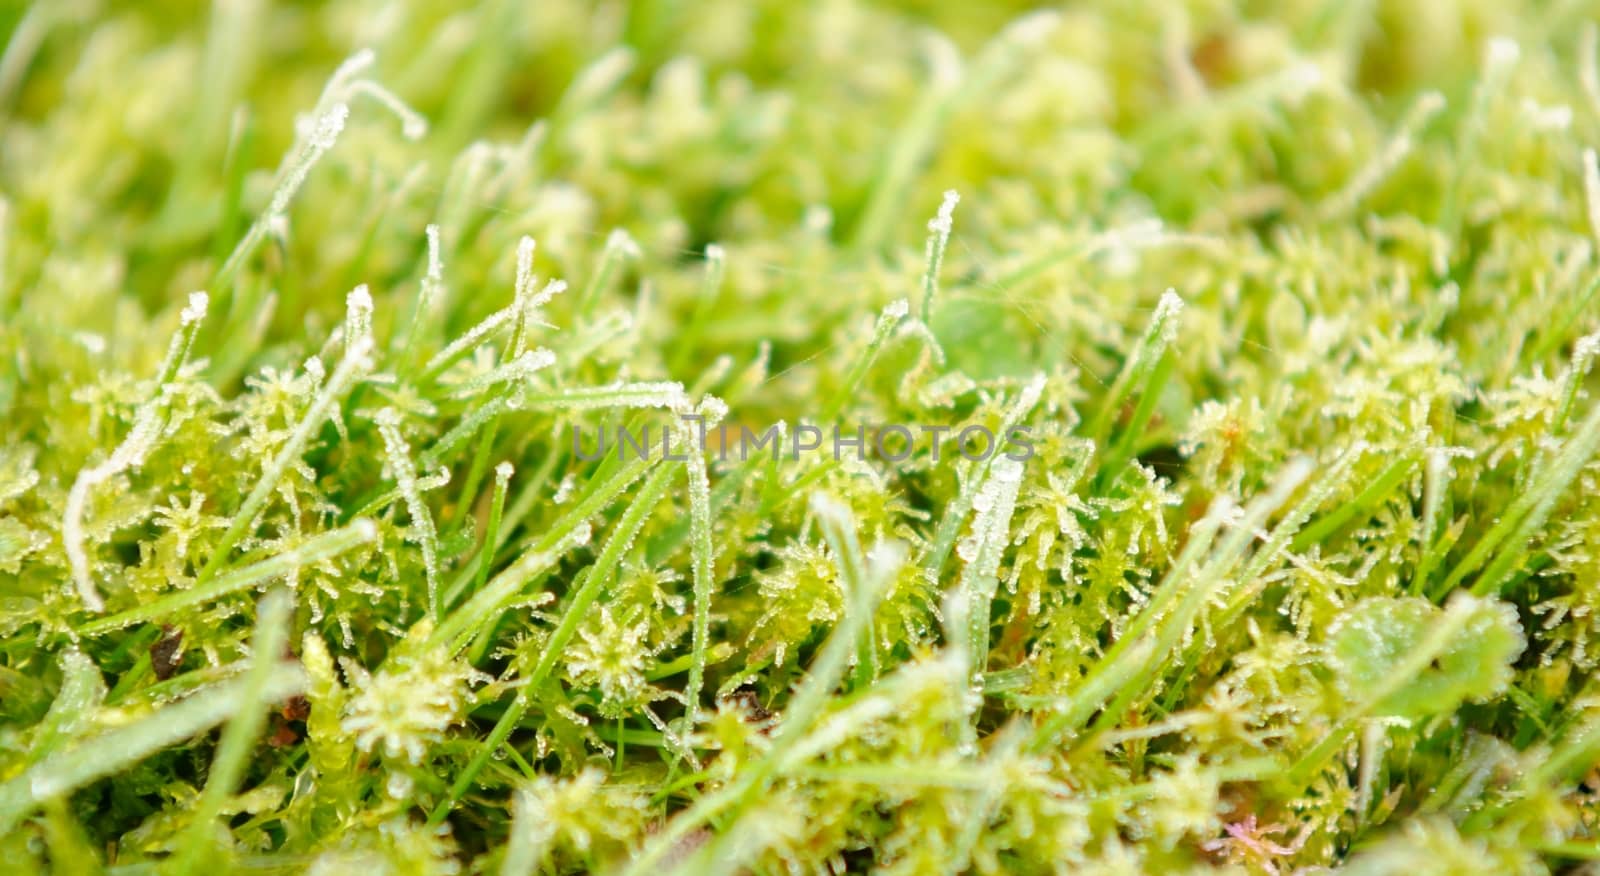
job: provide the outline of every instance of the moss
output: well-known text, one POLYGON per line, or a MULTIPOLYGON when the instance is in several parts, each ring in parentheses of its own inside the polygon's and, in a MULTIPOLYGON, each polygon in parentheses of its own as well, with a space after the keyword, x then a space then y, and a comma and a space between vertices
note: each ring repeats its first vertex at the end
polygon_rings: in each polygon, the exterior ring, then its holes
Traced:
POLYGON ((1538 872, 1596 859, 1600 778, 1599 408, 1592 401, 1600 273, 1600 72, 1590 8, 1503 0, 1385 4, 1088 2, 1040 12, 1006 4, 698 3, 131 3, 79 0, 0 9, 0 853, 17 871, 218 872, 1159 872, 1200 869, 1538 872), (592 453, 595 437, 651 434, 645 458, 592 453))

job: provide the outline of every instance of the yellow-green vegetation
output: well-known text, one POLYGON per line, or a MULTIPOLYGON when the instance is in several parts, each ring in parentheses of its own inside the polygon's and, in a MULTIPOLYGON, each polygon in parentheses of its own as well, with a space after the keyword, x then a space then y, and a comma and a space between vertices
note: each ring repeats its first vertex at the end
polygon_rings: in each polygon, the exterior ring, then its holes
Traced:
POLYGON ((0 869, 66 873, 845 873, 1241 872, 1502 873, 1572 870, 1600 857, 1600 392, 1591 373, 1600 344, 1600 83, 1595 4, 1522 0, 1083 1, 1057 9, 956 2, 279 0, 12 0, 0 16, 0 869), (909 453, 720 454, 747 431, 780 439, 914 425, 909 453), (648 427, 692 447, 697 415, 709 451, 626 458, 574 448, 572 435, 648 427), (960 433, 1030 434, 1030 454, 961 454, 960 433))

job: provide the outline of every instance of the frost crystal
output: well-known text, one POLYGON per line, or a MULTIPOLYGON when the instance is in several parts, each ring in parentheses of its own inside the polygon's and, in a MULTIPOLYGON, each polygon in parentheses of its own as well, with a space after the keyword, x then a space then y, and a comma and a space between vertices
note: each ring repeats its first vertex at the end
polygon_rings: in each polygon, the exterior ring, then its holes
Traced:
POLYGON ((348 106, 343 103, 336 103, 322 116, 316 120, 301 152, 292 160, 282 181, 275 190, 272 200, 265 215, 269 220, 284 216, 290 202, 303 184, 311 169, 324 153, 334 145, 348 118, 348 106))
POLYGON ((591 388, 580 388, 547 395, 529 396, 527 406, 571 410, 584 410, 608 408, 660 408, 673 410, 682 408, 686 401, 683 384, 675 381, 652 382, 619 382, 591 388))
POLYGON ((207 293, 203 291, 198 291, 190 294, 187 307, 182 310, 180 316, 181 323, 186 326, 196 323, 204 319, 207 311, 209 299, 207 293))
POLYGON ((89 490, 141 464, 156 443, 163 421, 163 411, 159 401, 151 401, 140 407, 133 426, 128 435, 107 460, 80 472, 68 494, 62 526, 62 540, 79 596, 90 611, 103 611, 104 604, 92 580, 88 556, 83 546, 85 536, 82 523, 89 490))
POLYGON ((364 94, 376 100, 400 119, 402 123, 402 133, 409 140, 419 140, 428 132, 427 120, 402 101, 391 91, 375 81, 363 79, 353 83, 350 89, 351 95, 364 94))
POLYGON ((520 311, 525 301, 531 296, 534 283, 533 274, 533 259, 537 246, 536 240, 526 235, 520 238, 516 253, 516 276, 514 290, 514 298, 520 311))
POLYGON ((629 258, 637 258, 642 255, 642 251, 636 242, 626 230, 617 227, 609 233, 606 243, 607 250, 629 258))
POLYGON ((513 307, 497 311, 485 318, 433 356, 424 367, 426 372, 437 372, 459 357, 468 350, 476 346, 511 318, 515 311, 513 307))
POLYGON ((949 237, 953 228, 953 212, 961 197, 955 190, 949 190, 944 193, 943 200, 936 215, 928 224, 929 235, 925 247, 925 269, 922 282, 923 296, 920 315, 925 323, 929 318, 933 300, 938 290, 938 278, 949 237))
POLYGON ((1485 57, 1485 65, 1489 73, 1498 74, 1515 64, 1521 58, 1521 51, 1519 46, 1513 39, 1501 36, 1492 38, 1488 41, 1485 57))
POLYGON ((1168 289, 1162 296, 1158 303, 1153 322, 1161 327, 1160 344, 1163 348, 1169 345, 1176 336, 1178 325, 1177 317, 1181 314, 1184 307, 1184 301, 1174 290, 1168 289))
POLYGON ((542 307, 555 297, 567 289, 567 285, 564 280, 552 279, 543 288, 540 292, 530 297, 527 304, 527 308, 534 309, 542 307))
POLYGON ((954 190, 948 190, 943 194, 943 199, 935 218, 929 221, 928 230, 941 236, 941 244, 947 239, 953 228, 953 212, 960 199, 959 194, 954 190))
POLYGON ((1572 358, 1572 368, 1579 373, 1587 373, 1596 357, 1600 352, 1600 331, 1583 337, 1575 343, 1572 358))
POLYGON ((347 296, 344 330, 344 342, 348 349, 355 345, 363 343, 370 345, 372 341, 372 319, 374 304, 367 286, 363 284, 354 288, 347 296))
POLYGON ((555 354, 547 349, 541 348, 524 352, 511 361, 480 374, 464 382, 452 391, 457 398, 469 398, 492 386, 499 384, 525 382, 538 372, 553 365, 556 360, 555 354))

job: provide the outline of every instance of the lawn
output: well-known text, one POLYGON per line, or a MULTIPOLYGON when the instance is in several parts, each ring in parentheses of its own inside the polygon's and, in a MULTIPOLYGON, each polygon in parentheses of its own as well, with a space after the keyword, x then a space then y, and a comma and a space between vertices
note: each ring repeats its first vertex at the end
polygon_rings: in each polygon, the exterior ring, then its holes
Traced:
POLYGON ((1010 3, 718 0, 347 0, 11 0, 0 8, 0 865, 17 873, 611 874, 1484 873, 1580 872, 1600 859, 1600 246, 1600 6, 1527 0, 1088 0, 1045 9, 1010 3))

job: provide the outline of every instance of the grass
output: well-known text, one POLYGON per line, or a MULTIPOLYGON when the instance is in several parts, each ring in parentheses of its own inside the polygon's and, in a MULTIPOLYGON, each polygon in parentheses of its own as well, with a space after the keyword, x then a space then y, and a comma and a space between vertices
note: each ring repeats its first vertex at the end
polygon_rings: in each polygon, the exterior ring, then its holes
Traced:
POLYGON ((15 872, 602 873, 1478 872, 1574 872, 1600 857, 1600 409, 1594 395, 1600 277, 1600 31, 1590 5, 1493 0, 1390 2, 980 4, 665 2, 140 3, 76 0, 0 7, 0 855, 15 872), (674 449, 634 459, 592 450, 622 428, 674 449))

